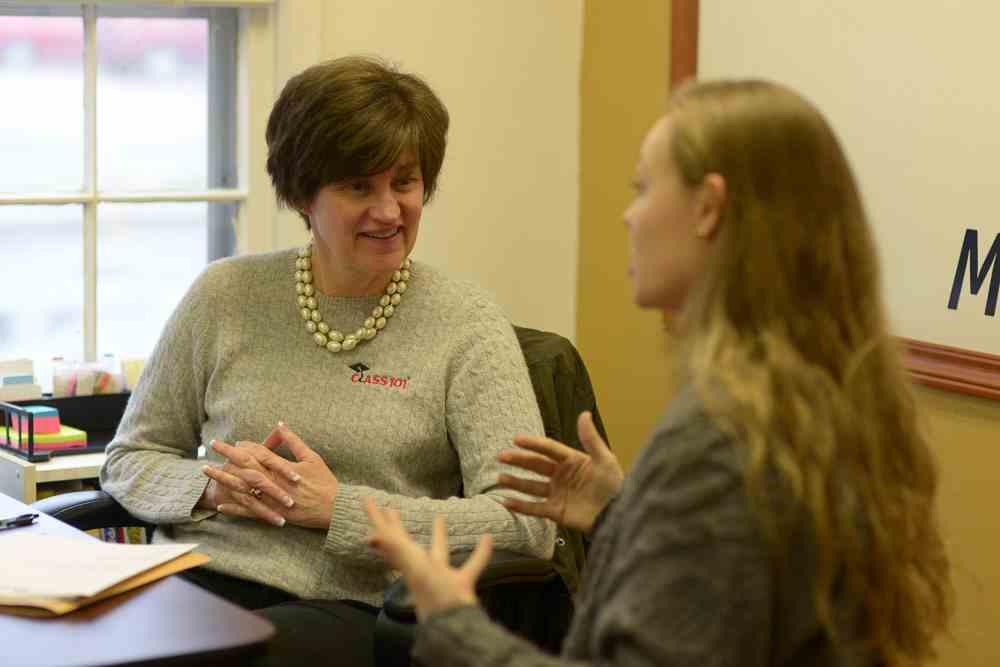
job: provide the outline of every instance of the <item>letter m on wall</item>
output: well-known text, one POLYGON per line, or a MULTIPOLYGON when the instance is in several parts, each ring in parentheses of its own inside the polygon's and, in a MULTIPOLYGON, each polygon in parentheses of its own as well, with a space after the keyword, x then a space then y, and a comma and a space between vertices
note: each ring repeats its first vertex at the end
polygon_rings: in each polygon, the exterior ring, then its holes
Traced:
POLYGON ((996 236, 982 265, 979 264, 978 241, 978 231, 973 229, 966 229, 961 251, 958 261, 948 304, 949 309, 957 309, 966 271, 968 271, 970 280, 970 290, 973 295, 978 294, 987 276, 990 275, 990 285, 985 310, 985 315, 994 317, 997 307, 998 291, 1000 291, 1000 271, 997 266, 1000 255, 1000 233, 996 236))

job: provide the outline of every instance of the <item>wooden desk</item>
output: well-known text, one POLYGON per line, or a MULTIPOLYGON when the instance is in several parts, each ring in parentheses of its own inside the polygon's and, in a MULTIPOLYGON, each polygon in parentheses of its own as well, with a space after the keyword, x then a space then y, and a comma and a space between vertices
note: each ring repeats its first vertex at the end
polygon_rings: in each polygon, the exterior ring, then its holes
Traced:
MULTIPOLYGON (((78 667, 102 665, 247 665, 254 656, 262 654, 275 629, 268 621, 199 588, 175 575, 57 618, 36 619, 0 614, 0 664, 21 667, 78 667)), ((0 532, 0 553, 6 564, 17 560, 17 554, 3 551, 2 541, 5 536, 20 531, 93 538, 47 515, 42 515, 35 525, 0 532)), ((7 517, 35 510, 0 493, 0 516, 7 517)))

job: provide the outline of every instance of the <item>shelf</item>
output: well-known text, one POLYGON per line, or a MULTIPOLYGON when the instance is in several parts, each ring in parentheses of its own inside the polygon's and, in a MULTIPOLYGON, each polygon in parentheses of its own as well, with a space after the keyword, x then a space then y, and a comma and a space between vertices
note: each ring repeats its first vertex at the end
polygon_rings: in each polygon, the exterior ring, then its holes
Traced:
POLYGON ((56 398, 48 397, 38 399, 10 402, 14 405, 45 405, 59 409, 61 423, 89 432, 115 431, 127 405, 130 396, 129 392, 116 394, 100 394, 88 396, 77 396, 56 398))
POLYGON ((38 485, 53 482, 61 482, 71 480, 97 478, 106 455, 102 452, 82 454, 71 456, 56 456, 47 461, 33 462, 6 451, 0 451, 0 492, 29 504, 36 500, 38 485))
POLYGON ((57 456, 48 461, 34 464, 36 473, 36 484, 60 481, 93 478, 98 477, 99 471, 105 459, 105 452, 89 453, 72 456, 57 456))
MULTIPOLYGON (((87 433, 87 447, 50 450, 37 450, 29 457, 24 449, 0 445, 0 451, 35 462, 44 462, 58 457, 81 456, 102 452, 112 439, 129 400, 129 393, 54 398, 50 397, 39 399, 10 402, 15 406, 22 407, 28 405, 45 405, 59 409, 60 423, 80 429, 87 433)), ((4 423, 0 421, 0 429, 4 423)))
POLYGON ((103 451, 113 438, 128 402, 130 394, 106 394, 102 395, 41 399, 12 402, 16 406, 33 405, 47 405, 59 410, 61 422, 87 432, 89 447, 37 452, 30 461, 21 450, 0 447, 0 492, 29 504, 36 500, 39 485, 97 478, 106 456, 103 451))

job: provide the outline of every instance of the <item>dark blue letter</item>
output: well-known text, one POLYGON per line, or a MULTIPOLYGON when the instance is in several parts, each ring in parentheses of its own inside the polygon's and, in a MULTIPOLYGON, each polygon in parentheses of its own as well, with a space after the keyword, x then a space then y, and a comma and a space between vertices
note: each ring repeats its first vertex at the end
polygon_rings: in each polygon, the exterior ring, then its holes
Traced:
POLYGON ((972 295, 977 294, 985 281, 987 274, 991 274, 990 284, 985 311, 985 315, 994 316, 997 308, 998 292, 1000 288, 1000 272, 996 266, 1000 253, 1000 234, 997 234, 981 268, 978 261, 978 231, 973 229, 967 229, 965 234, 948 304, 948 309, 957 309, 966 268, 969 265, 970 286, 972 295))

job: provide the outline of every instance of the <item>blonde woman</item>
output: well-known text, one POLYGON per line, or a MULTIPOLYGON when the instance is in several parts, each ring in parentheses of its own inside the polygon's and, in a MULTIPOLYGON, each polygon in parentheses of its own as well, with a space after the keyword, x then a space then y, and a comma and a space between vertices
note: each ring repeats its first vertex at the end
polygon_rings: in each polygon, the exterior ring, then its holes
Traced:
POLYGON ((588 455, 543 438, 523 437, 500 460, 547 477, 545 483, 503 475, 500 482, 539 498, 536 502, 507 501, 509 509, 589 530, 593 538, 588 575, 561 658, 545 655, 493 624, 476 605, 474 582, 490 550, 485 537, 464 568, 449 567, 442 519, 428 552, 410 539, 396 514, 369 504, 373 546, 408 579, 421 621, 414 653, 425 665, 567 665, 913 665, 927 661, 951 611, 949 568, 935 518, 936 472, 885 317, 874 244, 857 185, 838 141, 820 113, 792 90, 757 80, 690 84, 678 92, 642 144, 637 171, 635 200, 626 212, 635 303, 669 315, 684 382, 626 479, 584 414, 579 424, 588 455))

